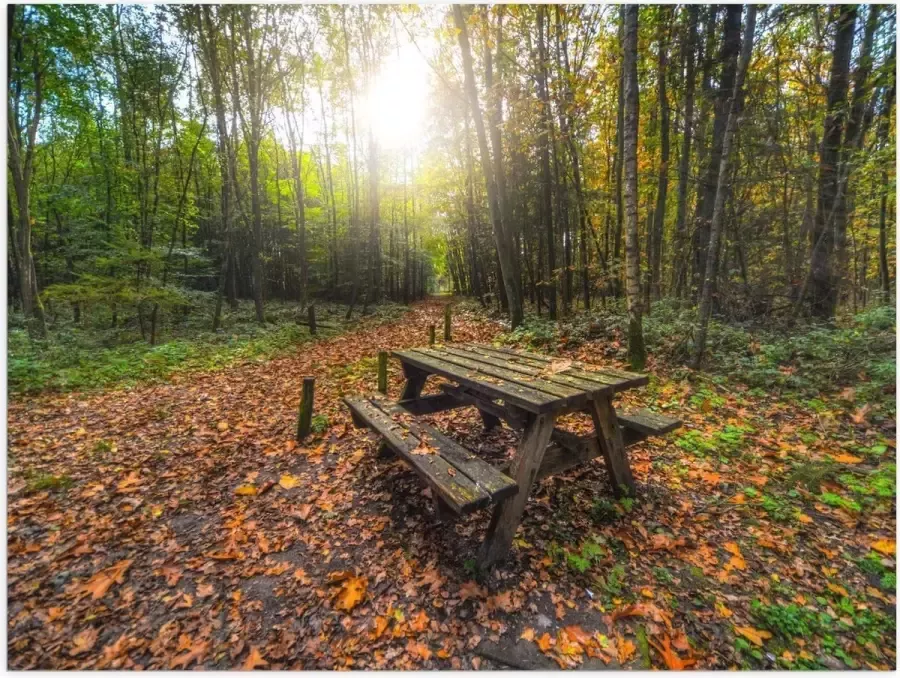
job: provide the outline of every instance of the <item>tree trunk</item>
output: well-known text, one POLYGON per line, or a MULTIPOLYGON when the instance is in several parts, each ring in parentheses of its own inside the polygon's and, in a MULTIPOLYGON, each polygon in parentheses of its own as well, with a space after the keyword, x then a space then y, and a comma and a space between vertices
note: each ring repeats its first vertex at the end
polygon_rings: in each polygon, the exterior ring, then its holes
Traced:
POLYGON ((837 213, 843 205, 837 197, 842 183, 840 179, 841 145, 847 109, 848 77, 855 28, 857 8, 853 5, 839 5, 837 10, 839 14, 827 98, 827 111, 820 153, 817 208, 811 236, 810 291, 810 301, 812 314, 821 319, 828 319, 834 316, 837 303, 837 283, 832 260, 835 246, 834 223, 843 220, 837 213))
POLYGON ((549 96, 547 85, 547 54, 544 34, 545 26, 545 5, 537 5, 538 49, 538 92, 541 103, 541 119, 543 128, 540 137, 540 155, 542 191, 541 200, 541 214, 543 218, 547 242, 547 283, 546 288, 550 320, 557 320, 557 306, 555 240, 553 224, 552 181, 550 166, 550 139, 552 123, 549 96))
POLYGON ((710 235, 710 225, 715 199, 718 173, 720 168, 724 131, 727 121, 727 111, 728 103, 733 91, 738 53, 740 49, 741 5, 727 5, 722 46, 717 61, 722 67, 718 90, 715 96, 715 112, 710 150, 698 189, 698 201, 695 221, 694 242, 694 279, 699 290, 702 276, 706 265, 710 235))
POLYGON ((643 370, 646 358, 642 329, 642 315, 640 273, 640 251, 638 239, 638 199, 637 148, 639 113, 639 103, 637 65, 638 5, 627 5, 623 7, 624 17, 623 65, 624 77, 624 127, 623 131, 624 191, 626 226, 626 292, 629 321, 628 338, 628 352, 630 365, 633 370, 643 370))
POLYGON ((697 5, 687 5, 688 18, 686 39, 683 48, 683 57, 686 69, 685 78, 684 127, 679 173, 673 265, 674 273, 673 288, 676 296, 681 297, 684 293, 687 270, 687 240, 686 215, 687 209, 691 152, 694 118, 695 66, 695 55, 699 9, 697 5))
POLYGON ((517 267, 514 263, 516 255, 514 250, 513 239, 502 221, 496 180, 493 172, 484 124, 475 83, 469 39, 462 6, 454 4, 453 9, 463 61, 466 92, 476 131, 493 223, 495 242, 505 294, 508 300, 512 327, 517 327, 523 322, 523 312, 520 283, 517 267))
POLYGON ((712 302, 712 292, 717 273, 719 241, 723 230, 725 199, 728 188, 726 184, 731 173, 730 166, 733 142, 736 135, 740 113, 741 91, 751 57, 756 17, 756 6, 752 4, 748 6, 741 52, 731 96, 727 102, 726 116, 726 125, 722 141, 721 160, 717 179, 713 213, 710 228, 710 239, 699 308, 699 324, 694 362, 694 367, 698 369, 703 360, 712 302))
POLYGON ((666 80, 668 56, 668 32, 672 17, 671 9, 664 6, 658 7, 658 40, 659 46, 657 75, 660 112, 660 134, 661 152, 657 191, 657 200, 653 223, 653 233, 650 266, 650 293, 653 300, 659 300, 661 292, 660 285, 661 263, 663 248, 662 244, 668 185, 668 168, 670 149, 670 120, 666 89, 666 80))

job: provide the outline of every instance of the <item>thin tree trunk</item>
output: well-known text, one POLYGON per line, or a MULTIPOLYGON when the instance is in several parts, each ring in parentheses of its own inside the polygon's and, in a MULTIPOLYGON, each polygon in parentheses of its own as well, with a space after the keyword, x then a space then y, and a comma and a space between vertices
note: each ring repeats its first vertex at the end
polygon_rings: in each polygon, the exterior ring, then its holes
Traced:
POLYGON ((623 152, 625 182, 624 191, 626 226, 626 292, 629 321, 628 338, 629 363, 633 370, 642 370, 646 361, 646 354, 643 337, 640 274, 640 251, 638 239, 638 199, 637 148, 639 113, 639 101, 637 67, 638 5, 627 5, 623 7, 624 17, 623 65, 624 77, 624 117, 623 152))
POLYGON ((751 56, 756 18, 756 6, 751 4, 748 7, 740 56, 732 92, 727 104, 727 120, 722 143, 721 160, 717 179, 713 213, 710 228, 710 239, 699 308, 699 323, 693 367, 700 368, 704 355, 712 302, 712 292, 717 272, 719 242, 723 229, 725 198, 728 189, 726 185, 731 171, 730 167, 733 143, 739 122, 741 92, 751 56))
MULTIPOLYGON (((659 46, 657 75, 660 112, 660 128, 661 152, 657 191, 657 199, 653 223, 652 249, 650 263, 651 274, 650 287, 650 296, 655 300, 659 300, 661 293, 660 286, 664 225, 668 187, 668 168, 670 149, 670 119, 666 88, 666 81, 668 57, 668 38, 669 24, 672 19, 672 13, 670 8, 663 6, 657 8, 658 14, 658 40, 659 46)), ((651 312, 648 304, 647 313, 651 312)))
POLYGON ((686 219, 688 196, 688 185, 694 121, 695 57, 699 9, 697 5, 687 5, 688 21, 686 39, 683 48, 683 55, 686 70, 685 79, 684 129, 679 167, 679 173, 673 265, 674 273, 673 287, 676 297, 683 297, 686 282, 687 266, 686 248, 688 237, 686 225, 686 219))

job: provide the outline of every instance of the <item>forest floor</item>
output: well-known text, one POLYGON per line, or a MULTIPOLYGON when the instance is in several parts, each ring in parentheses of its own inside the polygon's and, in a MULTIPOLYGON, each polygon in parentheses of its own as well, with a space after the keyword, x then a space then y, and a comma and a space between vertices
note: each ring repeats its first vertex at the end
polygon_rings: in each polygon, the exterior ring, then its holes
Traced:
MULTIPOLYGON (((90 393, 19 395, 9 402, 8 547, 8 663, 14 669, 357 668, 680 668, 886 668, 895 667, 895 451, 893 414, 878 403, 860 406, 848 389, 803 400, 650 362, 651 385, 624 395, 626 406, 654 406, 685 420, 681 431, 629 448, 640 494, 636 500, 613 501, 601 461, 543 481, 530 501, 510 558, 490 572, 479 572, 472 559, 488 523, 483 511, 449 525, 437 522, 422 483, 403 463, 377 459, 373 434, 353 428, 341 396, 374 391, 376 351, 425 344, 428 323, 440 324, 443 301, 419 303, 397 321, 364 321, 350 332, 303 345, 290 355, 203 373, 175 373, 168 383, 90 393), (316 376, 315 436, 300 447, 293 438, 302 375, 316 376)), ((473 409, 431 417, 441 429, 492 458, 511 455, 517 438, 507 427, 485 434, 473 409)), ((510 334, 471 305, 462 304, 454 314, 454 339, 487 341, 510 334)), ((585 361, 615 362, 621 348, 606 339, 553 347, 585 361)), ((399 366, 390 361, 390 394, 396 398, 402 382, 399 366)))

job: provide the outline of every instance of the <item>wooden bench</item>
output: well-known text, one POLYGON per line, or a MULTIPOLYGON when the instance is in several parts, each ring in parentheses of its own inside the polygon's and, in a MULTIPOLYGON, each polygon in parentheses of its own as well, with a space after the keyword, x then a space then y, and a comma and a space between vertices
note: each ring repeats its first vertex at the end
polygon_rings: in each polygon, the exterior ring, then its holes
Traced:
POLYGON ((367 427, 381 435, 385 444, 415 470, 430 487, 440 516, 448 509, 458 516, 495 504, 517 492, 518 486, 513 480, 431 426, 414 420, 413 413, 398 404, 379 398, 348 397, 344 400, 357 427, 367 427))

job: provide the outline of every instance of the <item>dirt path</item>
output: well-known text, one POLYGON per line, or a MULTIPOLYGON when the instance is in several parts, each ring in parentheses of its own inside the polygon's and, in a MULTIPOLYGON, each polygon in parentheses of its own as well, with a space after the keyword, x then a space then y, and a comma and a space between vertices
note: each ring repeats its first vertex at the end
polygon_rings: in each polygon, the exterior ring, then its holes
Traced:
MULTIPOLYGON (((374 390, 376 351, 423 344, 429 323, 440 324, 442 304, 417 304, 404 319, 303 347, 296 355, 201 375, 181 375, 171 384, 83 396, 47 397, 9 403, 9 663, 12 668, 389 668, 471 668, 500 666, 492 656, 519 668, 695 665, 724 668, 735 662, 735 638, 754 634, 753 600, 805 602, 820 596, 836 621, 862 603, 882 620, 894 596, 856 596, 867 586, 850 557, 865 553, 873 540, 891 530, 892 516, 873 514, 848 526, 846 516, 823 506, 812 518, 776 522, 760 502, 768 484, 784 481, 784 450, 805 423, 798 412, 728 393, 697 397, 689 385, 660 381, 639 397, 674 406, 700 443, 707 430, 728 431, 743 446, 737 455, 720 439, 716 454, 699 455, 669 437, 633 448, 632 460, 643 493, 639 502, 612 503, 600 463, 545 481, 529 506, 510 561, 490 573, 476 573, 471 559, 488 523, 481 512, 449 525, 436 522, 421 482, 401 464, 376 459, 373 436, 352 428, 340 396, 374 390), (316 375, 319 434, 300 448, 292 441, 301 375, 316 375), (729 455, 725 469, 714 456, 729 455)), ((507 429, 483 435, 475 411, 461 410, 434 418, 436 425, 492 459, 509 455, 517 438, 507 429)), ((846 629, 836 627, 829 637, 841 653, 877 665, 894 663, 892 639, 870 650, 864 644, 881 626, 863 630, 855 615, 846 629)), ((744 643, 771 666, 784 650, 797 662, 818 648, 764 637, 744 643)), ((490 340, 500 326, 461 313, 454 318, 454 340, 490 340)), ((396 397, 402 380, 397 364, 391 364, 390 393, 396 397)), ((586 347, 578 357, 603 360, 601 347, 586 347)))

